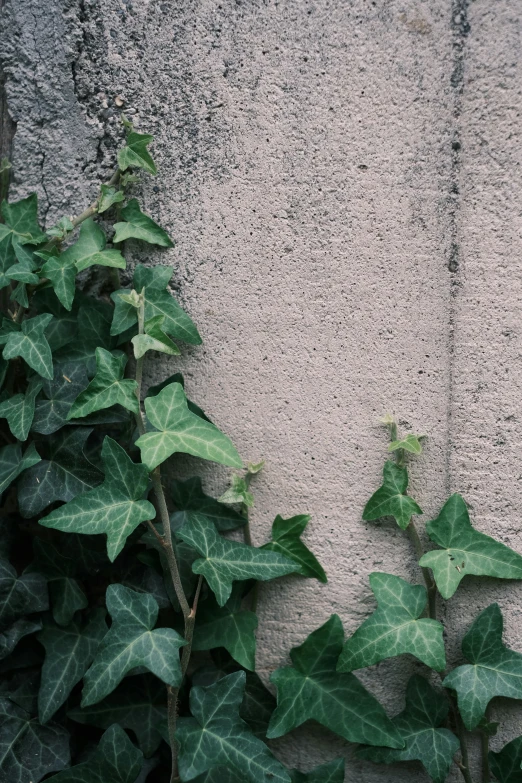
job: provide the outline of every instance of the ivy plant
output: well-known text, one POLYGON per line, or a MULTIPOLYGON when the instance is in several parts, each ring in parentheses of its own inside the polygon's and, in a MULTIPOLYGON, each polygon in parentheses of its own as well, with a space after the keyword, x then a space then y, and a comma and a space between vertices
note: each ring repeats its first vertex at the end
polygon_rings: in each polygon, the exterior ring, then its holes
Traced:
POLYGON ((345 759, 333 757, 311 771, 285 767, 270 743, 312 720, 354 745, 358 764, 412 764, 420 778, 442 783, 456 767, 466 783, 474 783, 467 747, 468 731, 481 736, 482 781, 522 781, 522 736, 490 753, 489 742, 497 727, 489 712, 495 696, 522 699, 522 654, 504 644, 502 610, 495 604, 484 607, 462 638, 462 659, 449 670, 437 595, 449 600, 467 575, 522 579, 522 556, 474 528, 464 498, 453 494, 425 531, 434 546, 425 552, 414 520, 424 512, 410 494, 407 460, 422 454, 422 435, 399 434, 393 417, 384 419, 391 436, 381 484, 361 514, 365 523, 389 519, 411 538, 425 584, 413 584, 401 574, 374 573, 369 576, 375 604, 358 627, 346 626, 335 613, 290 651, 289 661, 264 679, 256 671, 257 600, 263 582, 287 577, 328 582, 325 570, 307 544, 308 514, 274 518, 270 540, 254 544, 248 515, 255 502, 251 484, 264 462, 246 463, 230 439, 186 393, 184 378, 173 366, 184 345, 200 345, 199 330, 172 293, 169 253, 175 242, 132 194, 141 174, 156 175, 149 134, 141 134, 125 119, 126 141, 117 154, 117 168, 82 215, 62 217, 53 227, 40 227, 36 194, 1 206, 0 239, 0 679, 0 779, 16 783, 185 783, 343 783, 345 759), (361 678, 360 670, 399 656, 409 656, 415 667, 398 714, 391 714, 374 694, 383 689, 378 668, 361 678), (186 477, 185 455, 232 468, 229 488, 217 499, 206 493, 199 475, 186 477), (128 250, 135 242, 165 255, 165 263, 127 266, 128 250), (170 369, 162 383, 146 387, 146 362, 170 369), (94 274, 96 297, 88 288, 94 274))

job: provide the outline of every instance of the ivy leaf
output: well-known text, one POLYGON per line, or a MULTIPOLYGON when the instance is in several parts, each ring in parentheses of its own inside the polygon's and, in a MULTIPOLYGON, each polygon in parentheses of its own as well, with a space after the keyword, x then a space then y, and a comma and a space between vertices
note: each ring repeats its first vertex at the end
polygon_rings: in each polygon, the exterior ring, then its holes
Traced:
POLYGON ((435 691, 424 678, 416 675, 409 680, 406 693, 406 703, 404 711, 394 718, 393 722, 405 743, 405 748, 401 750, 385 748, 362 748, 357 751, 357 757, 380 763, 390 763, 401 761, 417 760, 421 762, 434 783, 444 783, 451 767, 454 755, 460 746, 459 740, 452 732, 445 728, 440 728, 445 723, 449 709, 448 699, 442 693, 435 691))
POLYGON ((488 756, 491 771, 499 783, 522 783, 522 737, 518 737, 507 744, 498 752, 490 751, 488 756))
POLYGON ((113 725, 104 733, 94 754, 89 757, 87 761, 72 767, 51 777, 46 783, 135 783, 141 769, 143 761, 143 755, 133 744, 123 729, 117 725, 113 725))
POLYGON ((95 352, 97 347, 102 347, 110 351, 116 348, 117 340, 110 335, 110 327, 112 316, 112 309, 110 305, 99 307, 101 303, 85 298, 86 302, 79 307, 77 318, 77 337, 72 343, 67 345, 55 355, 55 360, 60 363, 74 363, 81 362, 89 376, 95 374, 95 352))
POLYGON ((26 636, 35 633, 41 629, 41 623, 21 618, 6 630, 0 633, 0 662, 13 652, 19 641, 26 636))
POLYGON ((36 571, 44 575, 47 581, 52 610, 53 618, 58 625, 65 626, 69 625, 73 619, 76 612, 87 607, 87 599, 77 581, 73 578, 76 573, 76 563, 64 555, 50 543, 39 539, 35 539, 33 547, 36 559, 27 571, 36 571))
POLYGON ((399 440, 392 441, 388 447, 388 452, 393 452, 401 449, 410 453, 416 454, 420 454, 422 451, 421 439, 425 436, 410 434, 399 440))
POLYGON ((343 645, 343 629, 341 621, 337 615, 333 615, 325 624, 308 636, 303 644, 291 650, 290 655, 293 666, 279 669, 272 674, 270 680, 276 685, 278 693, 278 705, 272 716, 267 734, 270 739, 280 737, 310 719, 314 719, 340 736, 352 742, 398 748, 404 747, 404 741, 380 704, 351 673, 343 674, 336 672, 336 664, 343 645))
POLYGON ((57 500, 68 502, 80 494, 92 489, 102 482, 104 476, 84 455, 85 444, 93 429, 86 428, 68 428, 50 436, 40 448, 44 457, 39 463, 25 471, 18 485, 18 498, 21 515, 26 518, 34 516, 57 500))
POLYGON ((292 783, 343 783, 345 772, 345 759, 339 758, 315 768, 315 769, 308 773, 303 773, 293 769, 290 773, 292 783))
POLYGON ((280 762, 275 759, 264 743, 253 735, 247 725, 239 716, 238 711, 243 698, 245 683, 245 672, 239 672, 229 675, 208 687, 192 687, 190 695, 190 708, 193 718, 180 718, 176 738, 180 746, 179 761, 180 777, 189 782, 213 767, 224 766, 242 775, 244 781, 255 783, 268 778, 274 783, 290 783, 290 778, 280 762))
POLYGON ((255 630, 258 625, 258 618, 254 612, 241 609, 241 593, 235 590, 223 609, 211 598, 204 603, 198 611, 197 622, 194 632, 193 647, 194 651, 209 650, 219 647, 224 647, 237 662, 246 669, 254 670, 256 646, 255 630))
POLYGON ((231 485, 219 499, 218 499, 220 503, 231 505, 240 504, 244 504, 248 509, 254 506, 254 498, 252 493, 248 489, 248 485, 246 479, 234 473, 231 478, 231 485))
POLYGON ((45 435, 51 435, 67 423, 67 415, 73 402, 87 386, 89 382, 84 365, 78 363, 55 364, 53 380, 44 380, 42 387, 43 393, 47 399, 41 399, 36 402, 35 414, 32 426, 32 431, 45 435))
POLYGON ((464 637, 462 644, 462 653, 471 663, 455 668, 443 681, 443 686, 457 691, 459 709, 466 728, 472 730, 477 726, 484 715, 489 701, 497 695, 515 699, 522 699, 522 654, 507 648, 502 641, 503 627, 503 618, 498 604, 493 603, 477 617, 464 637))
POLYGON ((142 499, 148 487, 148 472, 145 466, 133 463, 121 446, 107 436, 104 440, 102 451, 102 459, 105 470, 105 481, 98 487, 76 497, 38 522, 44 526, 68 532, 76 532, 86 534, 105 534, 107 538, 107 551, 111 563, 123 548, 127 538, 140 523, 155 517, 155 510, 151 503, 142 499))
POLYGON ((116 187, 103 184, 100 187, 100 196, 97 209, 98 213, 100 214, 104 212, 116 203, 121 203, 125 197, 123 191, 117 189, 116 187))
POLYGON ((264 551, 239 542, 231 541, 220 536, 211 522, 204 517, 194 517, 190 523, 177 532, 177 536, 196 550, 203 557, 193 562, 192 569, 195 574, 203 574, 216 597, 219 606, 224 606, 231 594, 233 581, 242 581, 250 579, 265 581, 294 572, 296 565, 278 553, 264 551))
POLYGON ((81 724, 86 724, 105 729, 116 723, 124 728, 132 730, 136 736, 139 746, 146 758, 152 757, 162 740, 157 725, 167 720, 166 690, 164 684, 151 674, 128 677, 112 694, 97 704, 84 708, 77 707, 67 713, 69 718, 81 724))
POLYGON ((170 486, 170 495, 176 510, 171 516, 172 527, 177 530, 187 521, 189 527, 195 514, 199 516, 204 516, 214 523, 219 531, 233 530, 246 523, 246 518, 234 510, 222 504, 217 500, 203 493, 201 478, 193 477, 185 481, 173 481, 170 486))
POLYGON ((76 281, 77 269, 74 261, 63 253, 61 254, 51 253, 46 255, 47 259, 41 269, 41 273, 42 277, 49 279, 56 295, 61 304, 69 311, 72 309, 76 288, 76 281))
POLYGON ((42 387, 42 383, 39 379, 33 378, 29 383, 28 387, 25 394, 21 393, 7 399, 0 404, 0 418, 6 418, 11 432, 15 438, 21 441, 27 440, 30 428, 33 420, 35 409, 35 400, 42 387))
POLYGON ((121 171, 125 171, 129 167, 136 168, 140 168, 153 175, 157 174, 157 170, 153 160, 146 147, 152 142, 154 137, 148 134, 142 134, 132 131, 127 135, 126 145, 118 151, 118 165, 121 171))
POLYGON ((44 333, 53 317, 51 314, 42 314, 22 322, 20 331, 12 332, 8 335, 3 352, 3 358, 7 360, 18 357, 22 357, 32 369, 44 378, 53 379, 53 369, 51 349, 44 333))
POLYGON ((401 529, 406 529, 413 515, 423 513, 418 504, 410 497, 405 494, 408 486, 408 476, 407 469, 391 461, 387 461, 384 466, 383 475, 383 484, 372 496, 366 505, 363 514, 363 521, 373 521, 386 516, 393 516, 401 529))
POLYGON ((447 501, 436 519, 427 523, 427 530, 429 538, 444 549, 427 552, 420 560, 420 566, 431 568, 438 588, 442 596, 447 599, 453 596, 460 582, 467 574, 489 576, 506 579, 522 579, 522 556, 496 540, 474 529, 471 524, 465 500, 458 494, 454 494, 447 501))
POLYGON ((32 719, 28 712, 5 698, 0 698, 0 722, 2 726, 2 732, 0 736, 0 778, 11 783, 39 783, 46 774, 65 768, 70 763, 69 736, 66 730, 60 726, 52 723, 46 726, 41 726, 36 719, 32 719))
POLYGON ((165 320, 165 316, 159 315, 145 322, 145 334, 140 334, 133 337, 131 341, 134 348, 134 354, 136 359, 143 357, 148 350, 153 350, 170 355, 179 355, 181 351, 162 329, 165 320))
POLYGON ((125 354, 114 356, 102 347, 96 349, 96 375, 86 388, 73 403, 67 415, 67 419, 84 417, 96 411, 118 405, 136 414, 140 413, 137 395, 137 384, 135 380, 124 379, 124 373, 127 362, 125 354))
POLYGON ((128 203, 120 212, 125 222, 114 223, 115 235, 112 242, 117 243, 122 242, 132 238, 142 240, 148 243, 168 248, 173 247, 173 243, 166 232, 154 221, 142 212, 139 206, 137 199, 133 198, 128 203))
POLYGON ((152 630, 157 620, 159 608, 157 603, 151 595, 139 593, 117 584, 108 586, 106 594, 106 605, 113 621, 110 629, 104 639, 93 663, 84 678, 84 687, 82 697, 82 707, 86 707, 101 701, 113 691, 128 672, 137 667, 144 667, 165 683, 173 687, 179 687, 182 678, 179 649, 187 643, 177 632, 170 628, 161 628, 152 630))
POLYGON ((37 638, 45 649, 46 655, 42 670, 41 682, 38 698, 38 708, 40 724, 45 724, 65 702, 74 687, 82 678, 92 662, 103 638, 107 632, 104 609, 98 609, 84 625, 74 621, 64 628, 47 622, 37 638))
POLYGON ((125 260, 118 249, 105 250, 106 238, 101 228, 91 218, 82 223, 77 242, 67 248, 61 255, 62 264, 70 264, 76 267, 78 273, 94 265, 98 265, 122 269, 126 267, 125 260))
POLYGON ((23 456, 20 444, 14 444, 8 445, 0 449, 0 495, 4 492, 17 477, 25 470, 38 463, 41 459, 36 450, 33 442, 27 448, 23 456))
POLYGON ((373 665, 380 661, 406 653, 410 653, 429 667, 442 673, 446 666, 446 661, 443 637, 443 626, 437 621, 427 618, 420 618, 427 605, 427 593, 425 587, 420 585, 411 585, 400 577, 383 573, 375 572, 370 575, 370 584, 378 605, 377 609, 355 632, 345 643, 338 664, 338 671, 351 671, 373 665))
MULTIPOLYGON (((196 327, 191 319, 180 306, 168 289, 169 282, 172 276, 172 268, 163 266, 151 268, 138 264, 135 270, 133 282, 134 289, 140 292, 145 288, 144 296, 145 300, 145 319, 147 323, 157 316, 165 316, 162 330, 172 338, 183 340, 188 343, 197 345, 201 344, 201 338, 196 327)), ((126 288, 111 295, 115 305, 111 330, 111 334, 116 335, 126 331, 135 325, 138 319, 136 307, 128 299, 130 292, 126 288)))
POLYGON ((8 227, 15 236, 23 243, 38 244, 47 240, 46 236, 41 230, 38 224, 38 201, 36 193, 32 193, 26 198, 13 203, 2 202, 1 211, 6 225, 1 227, 4 230, 8 227))
POLYGON ((0 560, 0 630, 7 628, 12 622, 25 615, 47 610, 49 606, 47 586, 45 579, 41 574, 25 571, 19 578, 15 569, 7 560, 0 560))
POLYGON ((145 408, 148 420, 157 431, 144 433, 136 442, 141 451, 142 461, 151 471, 175 453, 185 453, 225 465, 241 468, 241 460, 237 451, 228 437, 221 433, 216 426, 202 419, 188 409, 187 400, 182 386, 177 382, 166 387, 155 397, 145 399, 145 408))
POLYGON ((300 539, 310 519, 310 515, 298 515, 284 520, 280 515, 277 515, 272 527, 272 541, 264 545, 261 549, 277 552, 291 560, 298 566, 295 572, 305 577, 316 578, 323 583, 327 583, 327 577, 322 567, 313 554, 300 539))

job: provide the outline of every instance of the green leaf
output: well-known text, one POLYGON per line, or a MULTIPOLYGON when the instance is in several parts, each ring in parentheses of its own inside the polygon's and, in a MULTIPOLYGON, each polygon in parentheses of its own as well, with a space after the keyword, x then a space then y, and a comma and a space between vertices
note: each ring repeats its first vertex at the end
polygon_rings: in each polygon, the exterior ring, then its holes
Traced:
POLYGON ((73 578, 77 571, 75 562, 64 555, 50 543, 39 539, 35 539, 33 547, 36 559, 27 571, 36 571, 44 575, 47 581, 52 610, 53 618, 58 625, 65 626, 70 624, 76 612, 87 607, 88 601, 77 581, 73 578))
POLYGON ((515 699, 522 699, 522 654, 507 648, 502 641, 503 627, 503 619, 499 606, 494 602, 477 617, 464 637, 462 644, 462 652, 470 663, 456 668, 443 680, 443 685, 456 691, 459 709, 465 725, 470 731, 477 726, 484 715, 489 701, 497 695, 515 699))
POLYGON ((241 594, 235 590, 223 609, 210 597, 198 610, 197 623, 194 632, 193 651, 208 650, 220 647, 224 647, 240 665, 250 670, 255 670, 255 660, 256 644, 255 631, 258 625, 258 618, 254 612, 241 609, 241 594))
POLYGON ((377 609, 355 632, 345 643, 338 664, 338 671, 351 671, 369 666, 385 659, 408 653, 413 655, 429 667, 441 672, 446 668, 446 661, 443 637, 443 626, 437 621, 427 618, 420 618, 427 605, 427 593, 425 587, 420 585, 411 585, 400 577, 383 573, 375 572, 370 575, 370 584, 378 605, 377 609))
POLYGON ((96 348, 96 375, 86 388, 73 403, 67 415, 67 419, 84 417, 96 411, 119 405, 136 414, 139 414, 139 405, 137 397, 137 384, 135 380, 124 379, 124 374, 127 361, 125 354, 114 356, 103 348, 96 348))
POLYGON ((72 259, 64 253, 60 255, 50 254, 41 269, 41 276, 49 279, 53 287, 55 293, 61 304, 69 311, 72 309, 73 302, 76 290, 76 283, 77 267, 72 259))
POLYGON ((8 336, 3 352, 3 358, 7 360, 18 357, 22 357, 32 369, 44 378, 53 379, 53 369, 51 349, 44 333, 53 317, 51 314, 42 314, 22 322, 20 332, 11 332, 8 336))
MULTIPOLYGON (((201 345, 201 338, 196 327, 191 319, 180 306, 168 289, 169 282, 172 275, 172 268, 162 266, 151 268, 138 264, 135 270, 133 282, 135 290, 141 292, 145 287, 145 320, 148 322, 159 316, 165 317, 161 330, 174 339, 180 339, 190 344, 201 345)), ((111 334, 117 335, 131 328, 138 320, 136 308, 132 302, 127 301, 122 297, 127 297, 131 294, 127 288, 110 295, 115 304, 111 334)))
POLYGON ((22 457, 22 449, 19 444, 9 445, 0 449, 0 495, 4 492, 17 477, 25 470, 38 463, 41 459, 36 450, 33 442, 27 448, 22 457))
POLYGON ((193 687, 190 694, 190 709, 193 717, 179 719, 176 735, 180 748, 179 759, 180 776, 185 781, 190 781, 213 767, 224 766, 237 772, 243 776, 243 780, 255 783, 269 778, 272 783, 290 783, 290 779, 283 767, 272 755, 264 743, 253 735, 247 725, 239 716, 238 711, 243 698, 245 683, 245 672, 238 672, 227 676, 209 687, 193 687))
POLYGON ((136 168, 140 168, 153 175, 157 174, 157 170, 153 160, 146 147, 152 142, 154 137, 148 134, 142 134, 132 131, 127 135, 126 145, 118 151, 118 165, 121 171, 125 171, 129 167, 136 168))
POLYGON ((410 453, 419 454, 422 452, 422 446, 420 440, 425 436, 410 434, 399 440, 392 441, 388 447, 388 452, 393 452, 401 449, 410 453))
POLYGON ((38 698, 38 710, 40 723, 45 724, 65 702, 75 685, 82 679, 94 658, 101 642, 107 632, 104 609, 98 609, 84 625, 74 621, 65 627, 60 627, 48 622, 44 623, 44 628, 37 638, 45 649, 46 655, 42 670, 41 682, 38 698))
POLYGON ((106 603, 113 622, 101 645, 94 661, 84 678, 84 688, 82 696, 82 708, 101 701, 115 689, 127 673, 137 667, 144 667, 165 683, 173 687, 179 687, 182 678, 179 649, 187 643, 177 632, 170 628, 161 628, 152 630, 157 620, 159 608, 157 603, 151 595, 139 593, 117 584, 108 586, 106 594, 106 603))
POLYGON ((113 725, 104 733, 94 754, 86 761, 51 777, 46 783, 135 783, 141 769, 143 761, 143 755, 133 744, 123 729, 117 725, 113 725))
POLYGON ((294 572, 296 565, 278 553, 264 551, 239 542, 231 541, 220 536, 211 522, 204 517, 195 517, 177 532, 177 536, 196 550, 203 557, 193 562, 192 569, 194 573, 204 575, 220 606, 224 606, 231 594, 233 581, 241 581, 252 579, 267 581, 294 572))
POLYGON ((407 469, 391 461, 387 461, 384 466, 383 475, 383 484, 372 496, 366 505, 363 514, 363 521, 373 521, 389 515, 394 517, 400 529, 406 529, 413 515, 423 513, 418 504, 410 497, 405 494, 408 486, 408 476, 407 469))
POLYGON ((10 279, 6 272, 17 262, 12 240, 12 232, 5 229, 5 226, 0 225, 0 289, 10 285, 10 279))
POLYGON ((177 531, 186 521, 189 527, 194 515, 204 516, 214 523, 219 531, 231 530, 246 524, 246 518, 234 510, 222 504, 217 500, 203 493, 201 478, 193 477, 185 481, 173 481, 170 486, 170 495, 176 510, 171 516, 172 527, 177 531))
POLYGON ((81 224, 80 233, 77 242, 67 248, 60 256, 63 265, 70 264, 76 267, 78 273, 94 265, 99 265, 108 267, 124 269, 126 265, 124 259, 119 250, 113 249, 105 250, 106 240, 104 232, 91 218, 81 224))
POLYGON ((98 213, 101 214, 115 204, 124 201, 125 197, 123 191, 117 189, 116 187, 103 184, 100 187, 100 196, 97 209, 98 213))
POLYGON ((141 450, 142 461, 151 471, 175 453, 185 453, 221 464, 241 468, 241 460, 237 451, 228 437, 212 424, 202 419, 188 409, 187 401, 182 385, 175 383, 166 387, 155 397, 145 399, 145 408, 148 420, 157 431, 144 433, 135 443, 141 450))
POLYGON ((238 504, 243 504, 248 508, 254 507, 254 499, 253 494, 249 492, 247 482, 241 475, 233 474, 231 478, 231 485, 219 499, 220 503, 231 505, 238 504))
POLYGON ((2 229, 8 228, 24 243, 36 244, 47 241, 47 237, 41 230, 38 224, 38 202, 36 193, 32 193, 26 198, 13 203, 2 202, 1 211, 5 224, 2 229))
POLYGON ((315 768, 315 769, 308 773, 303 773, 293 769, 290 773, 292 783, 344 783, 345 761, 343 758, 339 758, 315 768))
POLYGON ((179 349, 175 344, 162 329, 163 324, 165 320, 165 316, 161 315, 153 318, 145 323, 145 334, 136 335, 131 341, 133 345, 135 358, 138 359, 145 355, 148 350, 155 350, 170 355, 178 355, 181 353, 179 349))
POLYGON ((27 440, 30 428, 34 417, 35 407, 35 400, 42 387, 42 382, 38 379, 33 378, 29 383, 28 387, 25 394, 21 393, 7 399, 0 404, 0 418, 6 418, 11 432, 15 438, 21 441, 27 440))
POLYGON ((74 230, 74 226, 70 218, 64 216, 60 218, 56 225, 45 232, 48 237, 55 238, 62 240, 66 237, 68 233, 72 232, 74 230))
POLYGON ((26 636, 35 633, 41 629, 41 623, 28 620, 21 618, 6 630, 0 633, 0 662, 13 652, 20 640, 26 636))
POLYGON ((467 574, 488 576, 506 579, 522 579, 522 556, 496 540, 474 529, 471 525, 466 504, 460 494, 454 494, 448 499, 437 518, 426 525, 429 538, 444 549, 427 552, 420 560, 421 567, 431 568, 438 588, 442 596, 447 599, 453 596, 460 582, 467 574))
POLYGON ((0 778, 9 783, 39 783, 46 774, 68 767, 70 762, 69 743, 69 735, 63 727, 52 723, 42 727, 36 719, 32 719, 28 712, 7 699, 0 698, 0 723, 2 727, 0 738, 0 778))
POLYGON ((77 497, 39 521, 44 526, 68 532, 76 532, 86 534, 106 534, 108 557, 112 562, 123 548, 127 538, 140 523, 155 517, 155 510, 151 503, 142 499, 148 487, 148 472, 144 465, 133 463, 121 446, 107 436, 104 441, 102 449, 102 458, 105 469, 105 481, 98 487, 77 497))
POLYGON ((405 709, 392 720, 405 743, 405 748, 401 750, 385 748, 362 748, 357 751, 357 757, 380 763, 390 763, 401 761, 417 760, 421 762, 434 783, 444 783, 450 770, 454 755, 461 745, 452 732, 445 728, 439 728, 445 724, 449 709, 448 699, 442 693, 435 691, 424 678, 417 675, 410 679, 407 688, 405 709))
POLYGON ((55 364, 53 380, 44 380, 42 387, 43 393, 47 399, 41 399, 36 402, 35 414, 32 426, 32 431, 45 435, 51 435, 67 423, 67 415, 73 402, 87 386, 89 382, 84 365, 78 363, 55 364))
POLYGON ((59 363, 74 363, 81 362, 89 376, 94 375, 95 371, 95 352, 97 347, 102 347, 109 351, 116 348, 117 340, 110 335, 110 325, 112 317, 112 310, 110 306, 85 297, 84 302, 79 308, 77 318, 77 337, 72 343, 67 345, 55 355, 55 360, 59 363))
POLYGON ((310 635, 303 644, 291 650, 290 655, 293 666, 279 669, 272 674, 270 680, 276 685, 278 693, 278 705, 272 716, 267 734, 269 738, 280 737, 310 719, 314 719, 343 738, 353 742, 397 748, 403 748, 405 743, 379 703, 351 673, 343 674, 336 672, 336 666, 343 644, 343 629, 341 621, 337 615, 332 615, 330 620, 310 635))
POLYGON ((87 428, 67 428, 56 433, 47 438, 40 448, 43 458, 39 463, 25 471, 18 485, 18 498, 21 515, 26 518, 35 516, 52 503, 56 501, 69 502, 78 495, 94 488, 102 482, 104 476, 84 455, 85 444, 92 430, 87 428))
POLYGON ((296 572, 305 577, 316 578, 323 583, 327 583, 327 577, 322 567, 313 554, 300 539, 310 519, 310 515, 298 515, 284 520, 280 515, 277 515, 272 527, 272 540, 261 548, 265 550, 278 552, 297 564, 296 572))
POLYGON ((518 737, 507 744, 498 752, 490 751, 488 756, 491 771, 499 783, 522 783, 522 737, 518 737))
POLYGON ((19 578, 14 568, 7 560, 0 560, 0 630, 6 629, 13 621, 17 620, 25 615, 47 610, 49 606, 47 585, 43 576, 38 573, 25 571, 19 578))
POLYGON ((173 243, 166 232, 154 221, 142 212, 139 206, 137 199, 133 198, 128 203, 121 211, 121 215, 125 222, 114 223, 115 235, 112 242, 117 243, 122 242, 132 238, 138 239, 148 243, 168 248, 173 247, 173 243))
POLYGON ((147 758, 153 755, 161 742, 161 736, 158 730, 158 725, 167 720, 167 709, 166 690, 164 684, 153 675, 140 675, 127 678, 112 694, 97 704, 84 708, 77 707, 67 713, 69 718, 81 724, 92 725, 104 729, 115 723, 134 732, 141 750, 147 758))

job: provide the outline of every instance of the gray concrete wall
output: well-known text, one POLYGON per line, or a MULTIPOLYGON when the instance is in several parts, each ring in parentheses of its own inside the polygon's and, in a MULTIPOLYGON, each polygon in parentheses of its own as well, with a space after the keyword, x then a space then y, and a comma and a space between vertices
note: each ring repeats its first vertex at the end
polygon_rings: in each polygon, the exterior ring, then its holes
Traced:
MULTIPOLYGON (((160 176, 143 187, 144 204, 176 237, 176 248, 163 254, 133 253, 174 265, 178 295, 199 326, 205 343, 181 359, 149 368, 150 382, 179 366, 186 373, 189 392, 232 437, 246 459, 267 458, 267 468, 255 483, 254 540, 265 541, 274 514, 312 513, 307 541, 328 570, 329 585, 289 578, 262 589, 258 662, 265 675, 286 661, 288 650, 336 611, 351 632, 372 609, 367 575, 374 569, 420 578, 407 541, 394 526, 362 524, 361 509, 379 481, 386 438, 375 422, 386 411, 396 412, 405 428, 429 434, 424 456, 412 466, 412 490, 430 519, 450 491, 461 491, 470 503, 476 526, 522 552, 521 384, 520 267, 522 215, 520 120, 522 2, 507 0, 319 0, 5 0, 3 57, 10 111, 19 124, 14 142, 14 196, 36 188, 47 220, 79 209, 95 194, 97 180, 112 166, 119 133, 114 96, 121 95, 138 129, 155 134, 160 176)), ((444 613, 458 641, 473 614, 497 598, 505 612, 508 641, 520 650, 521 585, 490 582, 483 591, 470 579, 444 613)), ((347 749, 324 731, 308 727, 273 745, 285 760, 305 768, 347 749)), ((401 706, 398 694, 415 666, 410 660, 388 661, 363 676, 369 687, 395 711, 401 706)), ((396 770, 357 763, 348 750, 348 781, 406 783, 428 779, 414 766, 396 770)), ((494 747, 522 731, 520 706, 499 704, 494 712, 512 721, 493 743, 494 747)), ((203 471, 209 489, 220 491, 227 480, 223 470, 203 471)))

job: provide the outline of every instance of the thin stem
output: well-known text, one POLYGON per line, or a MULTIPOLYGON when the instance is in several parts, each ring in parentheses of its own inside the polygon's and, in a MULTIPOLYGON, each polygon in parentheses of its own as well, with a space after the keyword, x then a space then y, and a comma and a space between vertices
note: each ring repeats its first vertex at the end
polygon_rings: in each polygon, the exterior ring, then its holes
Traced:
MULTIPOLYGON (((86 220, 93 216, 93 215, 97 214, 99 201, 99 196, 91 205, 78 216, 72 219, 71 222, 74 228, 75 228, 86 220)), ((116 184, 119 178, 121 172, 118 167, 113 174, 111 178, 106 184, 109 186, 116 184)))
MULTIPOLYGON (((143 375, 144 355, 136 359, 135 377, 137 385, 136 394, 138 400, 139 414, 136 419, 138 430, 141 437, 145 432, 145 424, 141 408, 141 396, 143 375)), ((143 336, 144 332, 145 313, 144 288, 139 296, 140 300, 138 312, 138 334, 143 336)))
MULTIPOLYGON (((482 764, 482 783, 490 783, 491 777, 489 762, 489 734, 485 731, 481 731, 481 742, 482 764)), ((489 723, 490 717, 489 708, 486 708, 484 720, 489 723)))
MULTIPOLYGON (((436 619, 436 599, 437 595, 436 590, 436 585, 430 573, 429 569, 421 567, 422 574, 426 585, 428 597, 428 605, 429 617, 432 619, 436 619)), ((406 529, 407 532, 414 547, 417 559, 420 560, 424 554, 424 550, 416 527, 412 519, 406 529)))
POLYGON ((459 766, 465 783, 473 783, 469 767, 469 758, 466 739, 465 728, 458 710, 455 706, 454 709, 454 714, 457 731, 461 749, 462 762, 459 766))
POLYGON ((169 742, 171 749, 172 766, 171 771, 170 783, 176 783, 179 779, 178 773, 177 744, 175 736, 177 721, 178 699, 179 689, 171 686, 167 686, 168 704, 168 726, 169 742))

